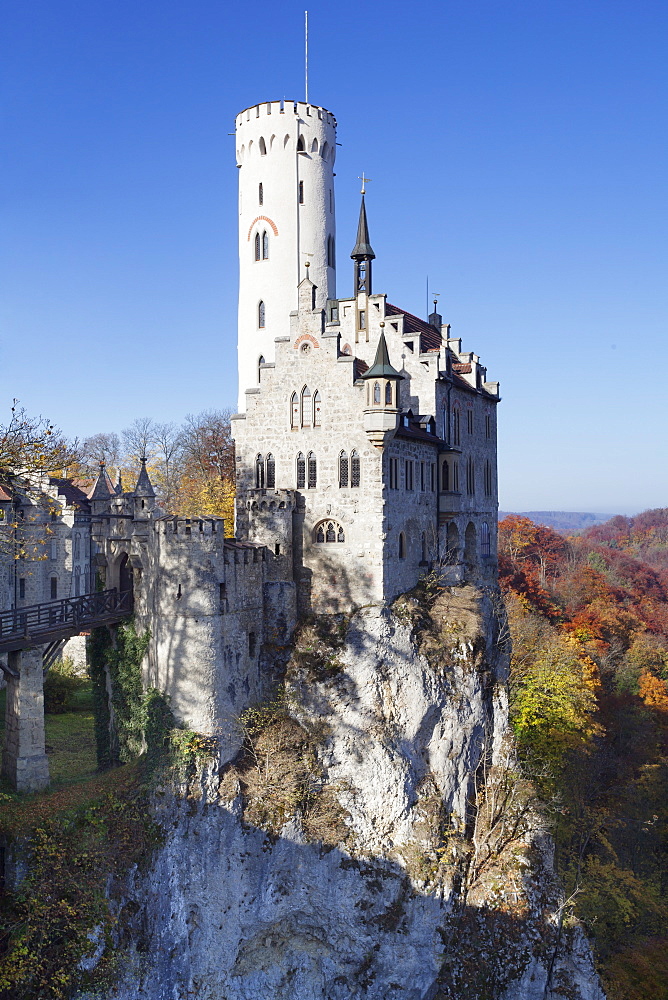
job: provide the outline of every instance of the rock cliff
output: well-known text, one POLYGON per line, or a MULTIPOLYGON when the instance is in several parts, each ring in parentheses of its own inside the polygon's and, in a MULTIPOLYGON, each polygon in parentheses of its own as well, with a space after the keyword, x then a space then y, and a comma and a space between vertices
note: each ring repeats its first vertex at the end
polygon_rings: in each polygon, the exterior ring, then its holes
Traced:
POLYGON ((279 1000, 488 1000, 604 1000, 586 941, 562 904, 551 867, 551 844, 529 786, 516 772, 507 733, 506 669, 502 624, 494 594, 463 587, 399 599, 391 609, 365 608, 352 616, 314 620, 301 627, 285 678, 285 695, 243 718, 246 751, 221 769, 210 761, 155 797, 155 814, 166 834, 150 874, 112 887, 123 973, 108 1000, 186 1000, 279 1000))

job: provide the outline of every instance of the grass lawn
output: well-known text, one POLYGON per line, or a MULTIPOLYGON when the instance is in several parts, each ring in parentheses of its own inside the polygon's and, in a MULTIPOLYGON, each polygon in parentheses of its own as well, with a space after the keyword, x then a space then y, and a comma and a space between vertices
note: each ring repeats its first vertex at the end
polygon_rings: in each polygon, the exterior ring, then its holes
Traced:
MULTIPOLYGON (((52 785, 60 786, 89 779, 97 773, 97 767, 93 721, 92 696, 91 685, 88 683, 74 694, 72 710, 61 714, 45 714, 45 738, 52 785)), ((0 695, 0 737, 4 744, 6 690, 1 690, 0 695)), ((3 778, 1 785, 1 791, 10 791, 9 783, 3 778)))

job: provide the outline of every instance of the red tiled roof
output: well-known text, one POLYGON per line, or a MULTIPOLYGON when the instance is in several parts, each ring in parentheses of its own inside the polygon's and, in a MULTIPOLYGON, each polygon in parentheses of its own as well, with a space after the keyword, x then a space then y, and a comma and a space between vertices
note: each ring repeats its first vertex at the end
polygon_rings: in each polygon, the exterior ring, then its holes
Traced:
POLYGON ((11 500, 11 496, 0 486, 0 501, 9 501, 11 500))
POLYGON ((369 369, 369 365, 363 360, 355 357, 353 364, 354 370, 354 380, 358 379, 369 369))
POLYGON ((420 349, 421 353, 440 350, 443 343, 441 333, 434 326, 407 312, 393 305, 386 303, 385 311, 387 315, 404 315, 404 333, 418 333, 420 336, 420 349))
POLYGON ((455 363, 453 362, 451 367, 454 372, 462 374, 472 373, 472 367, 470 363, 455 363))

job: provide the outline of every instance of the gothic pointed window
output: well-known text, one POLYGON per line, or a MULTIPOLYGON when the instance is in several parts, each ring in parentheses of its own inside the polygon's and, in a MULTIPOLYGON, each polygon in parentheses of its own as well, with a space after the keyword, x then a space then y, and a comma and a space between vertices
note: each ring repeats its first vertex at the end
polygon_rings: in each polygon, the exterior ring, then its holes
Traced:
POLYGON ((492 488, 492 468, 491 464, 489 460, 485 461, 484 480, 484 490, 486 496, 491 496, 493 491, 492 488))
POLYGON ((373 386, 373 405, 380 405, 381 399, 381 388, 379 382, 375 382, 373 386))
POLYGON ((309 452, 307 461, 308 471, 308 488, 313 489, 317 487, 317 461, 313 452, 309 452))
POLYGON ((263 137, 260 137, 259 142, 259 151, 261 155, 266 155, 266 145, 265 141, 263 137))
POLYGON ((296 473, 297 489, 304 489, 306 484, 306 462, 303 453, 299 452, 296 461, 296 473))
POLYGON ((275 489, 275 461, 273 456, 270 452, 266 457, 266 485, 267 489, 275 489))
POLYGON ((483 522, 481 526, 481 555, 488 558, 491 554, 491 537, 489 523, 483 522))
POLYGON ((444 461, 442 466, 441 479, 441 488, 443 492, 448 492, 450 489, 450 483, 449 466, 447 461, 444 461))
POLYGON ((266 261, 269 257, 269 236, 265 230, 262 235, 262 259, 266 261))
POLYGON ((452 436, 454 445, 459 446, 461 442, 461 431, 460 410, 458 406, 455 406, 452 415, 453 421, 452 436))
POLYGON ((340 543, 344 543, 345 541, 345 535, 342 527, 339 527, 337 535, 337 542, 340 543))
POLYGON ((457 461, 454 461, 452 467, 452 485, 451 487, 452 491, 457 492, 459 491, 459 465, 457 461))
POLYGON ((350 466, 351 488, 357 488, 360 486, 360 458, 356 450, 352 450, 350 457, 350 466))
POLYGON ((260 234, 258 231, 255 236, 254 242, 255 254, 255 260, 260 262, 261 256, 261 239, 260 234))
POLYGON ((316 543, 325 543, 325 536, 324 527, 321 523, 316 532, 316 543))
POLYGON ((392 398, 392 383, 389 381, 387 381, 385 387, 385 406, 391 406, 393 401, 392 398))
POLYGON ((259 453, 256 457, 255 468, 255 487, 260 489, 264 488, 264 461, 262 455, 259 453))
POLYGON ((265 358, 261 355, 258 360, 257 382, 260 383, 261 379, 261 375, 262 367, 265 363, 265 358))
POLYGON ((299 135, 297 143, 297 152, 305 152, 305 144, 304 135, 299 135))
POLYGON ((334 525, 332 522, 328 522, 326 530, 325 539, 327 543, 331 543, 336 541, 336 533, 334 525))
POLYGON ((260 182, 258 188, 258 203, 261 207, 263 204, 264 199, 263 196, 263 183, 260 182))
POLYGON ((297 392, 292 393, 290 405, 290 413, 291 427, 294 429, 299 427, 299 398, 297 392))
POLYGON ((342 451, 339 456, 339 488, 347 488, 349 479, 349 469, 348 456, 346 452, 342 451))
POLYGON ((260 301, 258 305, 258 329, 265 329, 266 316, 265 305, 263 301, 260 301))
POLYGON ((475 495, 475 471, 473 459, 469 457, 466 466, 466 486, 468 495, 475 495))
POLYGON ((303 387, 301 397, 301 426, 311 426, 311 420, 312 394, 307 385, 303 387))
POLYGON ((316 390, 313 396, 313 426, 317 427, 321 426, 321 398, 318 390, 316 390))

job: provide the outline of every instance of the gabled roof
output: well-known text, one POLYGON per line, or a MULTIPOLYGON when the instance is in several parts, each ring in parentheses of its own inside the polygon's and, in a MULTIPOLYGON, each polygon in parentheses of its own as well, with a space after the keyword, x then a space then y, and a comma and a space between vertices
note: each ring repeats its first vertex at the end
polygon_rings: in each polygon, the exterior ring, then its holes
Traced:
POLYGON ((72 480, 59 478, 50 478, 49 483, 57 487, 58 496, 64 496, 67 506, 82 509, 88 509, 88 494, 72 480))
POLYGON ((2 486, 0 486, 0 502, 4 502, 11 501, 11 496, 4 490, 2 486))
POLYGON ((441 349, 443 341, 440 331, 427 322, 387 302, 385 308, 385 316, 398 315, 404 315, 404 335, 414 333, 420 335, 420 353, 427 353, 431 351, 437 351, 441 349))

